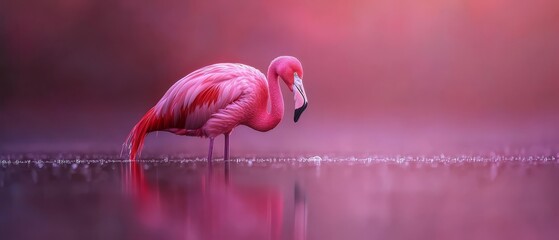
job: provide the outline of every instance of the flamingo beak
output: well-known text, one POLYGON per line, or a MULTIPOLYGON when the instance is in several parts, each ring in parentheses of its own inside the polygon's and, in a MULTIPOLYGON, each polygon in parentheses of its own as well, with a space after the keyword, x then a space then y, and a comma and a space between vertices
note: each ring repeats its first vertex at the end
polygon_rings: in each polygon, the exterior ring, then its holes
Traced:
POLYGON ((298 73, 295 73, 294 78, 293 90, 294 93, 295 107, 294 122, 297 122, 302 113, 307 107, 308 103, 302 81, 297 74, 298 73))

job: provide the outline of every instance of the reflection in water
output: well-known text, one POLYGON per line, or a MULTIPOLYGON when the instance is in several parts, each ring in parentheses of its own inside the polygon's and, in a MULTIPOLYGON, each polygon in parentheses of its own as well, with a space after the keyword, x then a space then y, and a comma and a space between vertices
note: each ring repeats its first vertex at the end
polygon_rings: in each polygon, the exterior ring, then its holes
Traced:
MULTIPOLYGON (((302 240, 306 239, 306 203, 303 190, 297 185, 294 186, 294 198, 286 198, 279 187, 261 186, 241 186, 230 180, 228 163, 222 171, 210 169, 204 174, 200 174, 194 184, 185 187, 169 183, 160 182, 160 178, 156 177, 153 182, 147 180, 141 163, 134 162, 125 165, 122 177, 123 189, 133 200, 138 220, 143 227, 155 232, 164 231, 171 239, 295 239, 302 240), (294 214, 284 214, 284 205, 290 200, 294 210, 294 214), (293 224, 292 238, 286 233, 284 224, 293 224)), ((156 175, 159 173, 155 168, 156 175)))
POLYGON ((227 175, 224 164, 217 163, 210 173, 205 161, 156 159, 133 163, 114 160, 114 156, 97 155, 93 156, 71 155, 68 161, 60 161, 47 155, 31 158, 11 155, 7 157, 0 156, 0 240, 51 239, 62 240, 85 239, 121 240, 182 239, 188 240, 217 239, 318 239, 322 240, 351 239, 556 239, 559 234, 559 192, 556 185, 559 180, 559 156, 527 157, 426 157, 322 158, 314 158, 305 162, 298 159, 242 159, 232 162, 227 175))
POLYGON ((294 225, 294 231, 293 240, 302 240, 306 239, 307 215, 306 198, 299 185, 295 185, 295 190, 294 195, 295 203, 294 210, 295 214, 294 225))

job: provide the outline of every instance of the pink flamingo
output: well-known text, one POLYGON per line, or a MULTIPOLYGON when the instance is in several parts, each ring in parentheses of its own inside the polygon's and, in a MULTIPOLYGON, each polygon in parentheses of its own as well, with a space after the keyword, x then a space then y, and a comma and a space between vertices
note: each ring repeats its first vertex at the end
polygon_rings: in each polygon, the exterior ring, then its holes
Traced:
POLYGON ((211 164, 214 138, 224 133, 225 139, 224 161, 229 160, 229 135, 234 128, 241 124, 262 132, 268 131, 277 126, 283 117, 284 109, 283 99, 279 84, 280 77, 294 94, 295 106, 294 122, 297 122, 300 116, 307 106, 307 99, 302 82, 303 70, 300 61, 294 57, 288 56, 282 56, 273 60, 268 68, 267 79, 259 70, 243 64, 223 63, 206 66, 193 72, 176 82, 165 94, 157 104, 148 111, 134 127, 128 137, 127 142, 130 149, 130 160, 135 160, 141 150, 146 134, 155 131, 166 131, 179 135, 206 137, 210 139, 208 158, 208 163, 211 164), (269 100, 272 104, 268 112, 268 104, 269 100))

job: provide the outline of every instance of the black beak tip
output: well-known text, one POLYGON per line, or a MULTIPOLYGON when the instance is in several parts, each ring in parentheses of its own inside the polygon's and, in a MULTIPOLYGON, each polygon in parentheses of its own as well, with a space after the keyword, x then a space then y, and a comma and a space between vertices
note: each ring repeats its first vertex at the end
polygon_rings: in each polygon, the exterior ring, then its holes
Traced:
POLYGON ((302 113, 307 107, 307 102, 305 102, 301 107, 295 110, 294 121, 294 122, 298 122, 299 119, 302 113))

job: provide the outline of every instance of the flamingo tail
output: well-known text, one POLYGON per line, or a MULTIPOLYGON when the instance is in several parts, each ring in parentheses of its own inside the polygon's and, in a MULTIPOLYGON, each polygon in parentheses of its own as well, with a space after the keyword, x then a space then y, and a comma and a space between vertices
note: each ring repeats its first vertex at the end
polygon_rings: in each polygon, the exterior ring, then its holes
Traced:
POLYGON ((145 137, 149 132, 153 131, 154 126, 157 122, 157 117, 156 117, 154 108, 151 108, 140 120, 133 128, 129 134, 125 144, 129 148, 130 160, 134 161, 141 151, 143 146, 145 137))

